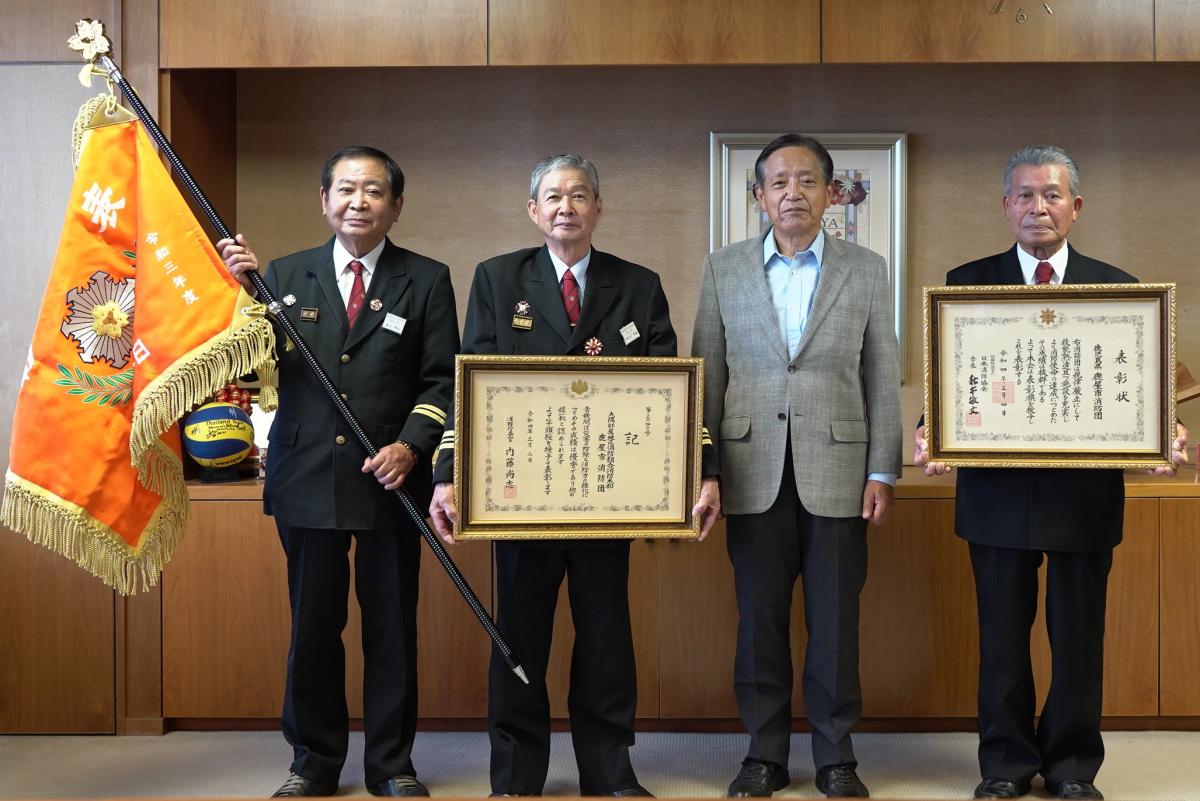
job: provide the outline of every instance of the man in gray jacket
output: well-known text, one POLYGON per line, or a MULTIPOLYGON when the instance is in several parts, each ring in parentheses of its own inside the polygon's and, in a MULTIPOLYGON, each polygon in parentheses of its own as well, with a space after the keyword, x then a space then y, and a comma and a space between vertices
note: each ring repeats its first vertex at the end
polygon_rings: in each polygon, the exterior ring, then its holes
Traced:
POLYGON ((893 501, 893 486, 902 466, 898 350, 893 324, 887 264, 877 253, 825 235, 820 221, 830 201, 833 161, 819 141, 790 133, 767 145, 756 161, 755 195, 773 225, 764 235, 714 251, 705 261, 692 351, 705 359, 705 424, 716 440, 720 474, 705 477, 705 493, 717 496, 728 517, 727 545, 734 570, 739 617, 734 686, 741 717, 750 735, 749 753, 728 792, 729 797, 767 796, 786 786, 791 716, 792 673, 789 634, 793 587, 802 575, 808 640, 803 677, 805 706, 811 725, 817 788, 830 797, 867 797, 867 789, 858 778, 850 733, 861 714, 858 656, 859 597, 867 570, 866 523, 881 524, 893 501))

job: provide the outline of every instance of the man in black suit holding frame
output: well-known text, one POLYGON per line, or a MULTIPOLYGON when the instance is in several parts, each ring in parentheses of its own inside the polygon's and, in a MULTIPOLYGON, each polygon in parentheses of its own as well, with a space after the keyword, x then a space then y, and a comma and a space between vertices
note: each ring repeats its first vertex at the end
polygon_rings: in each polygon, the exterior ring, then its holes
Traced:
MULTIPOLYGON (((519 682, 494 648, 489 675, 489 725, 492 795, 541 795, 547 774, 550 742, 549 702, 545 680, 556 604, 561 583, 566 576, 575 634, 568 705, 581 795, 649 796, 639 783, 630 760, 636 705, 636 673, 628 597, 630 540, 598 539, 594 540, 508 540, 495 542, 499 628, 528 671, 529 687, 519 682)), ((676 339, 660 279, 654 271, 592 248, 592 235, 602 213, 598 174, 592 162, 575 154, 561 154, 540 160, 532 171, 527 212, 545 240, 543 245, 490 258, 478 265, 472 282, 463 340, 463 354, 675 357, 676 339)), ((442 439, 434 472, 435 490, 430 512, 435 530, 450 544, 457 510, 453 479, 455 433, 452 421, 442 439)), ((701 517, 701 539, 708 532, 718 513, 717 499, 704 495, 692 513, 701 517)))
MULTIPOLYGON (((1050 793, 1063 799, 1103 799, 1094 782, 1105 752, 1101 735, 1103 644, 1107 584, 1114 548, 1122 539, 1124 484, 1120 469, 961 468, 957 481, 955 524, 958 535, 968 541, 977 594, 980 652, 978 708, 980 737, 979 758, 982 780, 975 790, 975 798, 1013 798, 1028 794, 1032 777, 1040 772, 1050 793), (1035 729, 1035 692, 1030 653, 1031 630, 1037 612, 1038 570, 1044 558, 1047 563, 1046 619, 1052 653, 1052 678, 1048 696, 1035 729)), ((1005 168, 1002 206, 1017 241, 1008 251, 960 266, 947 274, 947 285, 1136 283, 1136 279, 1122 270, 1079 253, 1065 241, 1082 208, 1078 168, 1068 153, 1055 146, 1029 146, 1016 151, 1005 168)), ((923 423, 916 431, 914 461, 929 474, 948 472, 945 464, 930 462, 923 423)), ((1179 425, 1173 458, 1183 462, 1187 432, 1179 425)))

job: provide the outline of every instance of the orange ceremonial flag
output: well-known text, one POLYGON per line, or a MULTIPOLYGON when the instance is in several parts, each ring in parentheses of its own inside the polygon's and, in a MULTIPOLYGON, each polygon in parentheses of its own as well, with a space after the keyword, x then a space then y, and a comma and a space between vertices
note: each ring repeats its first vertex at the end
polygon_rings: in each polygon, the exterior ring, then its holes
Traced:
POLYGON ((188 497, 184 486, 177 419, 225 383, 266 363, 274 350, 273 333, 261 307, 233 280, 179 193, 139 122, 131 120, 86 131, 59 245, 21 381, 12 433, 11 455, 0 518, 10 528, 74 561, 125 595, 154 584, 181 537, 187 521, 188 497))

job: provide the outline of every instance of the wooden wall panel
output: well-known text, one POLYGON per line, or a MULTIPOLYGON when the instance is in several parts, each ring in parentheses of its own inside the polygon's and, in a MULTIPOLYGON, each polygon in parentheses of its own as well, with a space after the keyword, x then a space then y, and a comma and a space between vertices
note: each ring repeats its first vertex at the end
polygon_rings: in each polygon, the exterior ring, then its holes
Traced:
MULTIPOLYGON (((1070 241, 1082 252, 1126 269, 1146 281, 1176 281, 1180 290, 1179 356, 1186 364, 1200 364, 1200 315, 1188 311, 1200 292, 1200 276, 1186 254, 1200 251, 1200 227, 1192 224, 1200 205, 1200 182, 1179 181, 1178 176, 1200 168, 1194 137, 1200 118, 1194 99, 1200 64, 1056 65, 1055 81, 1072 89, 1059 97, 1053 114, 1025 115, 1025 87, 1046 80, 1044 65, 1005 66, 1003 81, 989 65, 946 65, 540 69, 355 71, 352 84, 338 71, 306 71, 303 92, 296 91, 294 77, 277 71, 241 71, 238 76, 238 224, 264 261, 322 243, 330 236, 317 202, 320 165, 334 148, 357 141, 379 146, 395 155, 408 178, 404 210, 391 234, 395 242, 450 264, 461 320, 474 267, 480 260, 542 241, 525 211, 530 168, 539 157, 566 150, 584 153, 598 165, 606 205, 595 235, 596 247, 653 268, 661 274, 682 353, 688 352, 698 296, 698 274, 709 244, 709 131, 902 130, 909 133, 905 372, 911 378, 902 388, 903 419, 914 424, 922 412, 921 287, 940 283, 953 266, 1012 247, 1011 232, 1000 211, 1001 171, 1009 155, 1021 145, 1049 141, 1065 147, 1080 163, 1086 202, 1070 241), (582 102, 564 114, 564 97, 582 102), (1135 165, 1147 180, 1127 180, 1135 165), (1171 185, 1170 203, 1156 188, 1171 185), (330 107, 345 111, 331 120, 330 107)), ((1178 411, 1185 423, 1200 431, 1200 404, 1186 404, 1178 411)))
POLYGON ((364 0, 350 8, 317 0, 211 0, 202 4, 186 0, 161 0, 161 67, 171 69, 189 67, 283 67, 438 66, 483 65, 486 60, 486 0, 364 0))
POLYGON ((1200 0, 1155 0, 1155 52, 1157 61, 1200 61, 1200 0))
POLYGON ((965 3, 960 0, 935 0, 916 4, 905 0, 822 0, 822 42, 824 63, 1079 61, 1149 61, 1154 59, 1153 0, 1052 0, 1048 4, 1054 13, 1048 13, 1041 2, 1005 3, 995 1, 965 3), (1015 19, 1019 9, 1028 16, 1023 24, 1015 19))
POLYGON ((74 22, 84 18, 97 19, 105 23, 109 37, 119 43, 121 0, 4 0, 4 24, 0 25, 0 63, 41 62, 66 62, 81 67, 83 63, 79 53, 68 48, 67 39, 74 34, 74 22))
POLYGON ((1164 499, 1160 501, 1162 534, 1160 602, 1161 631, 1159 661, 1161 673, 1161 715, 1200 715, 1200 680, 1196 677, 1200 662, 1200 566, 1200 500, 1180 499, 1164 499))
POLYGON ((499 65, 813 63, 820 60, 820 12, 818 0, 665 0, 651 3, 634 0, 610 0, 601 4, 584 0, 491 0, 489 7, 489 64, 499 65))
MULTIPOLYGON (((162 125, 176 152, 226 225, 236 230, 237 195, 236 122, 236 79, 233 70, 178 70, 162 72, 161 85, 162 125)), ((189 192, 180 190, 211 241, 215 243, 220 236, 189 192)))

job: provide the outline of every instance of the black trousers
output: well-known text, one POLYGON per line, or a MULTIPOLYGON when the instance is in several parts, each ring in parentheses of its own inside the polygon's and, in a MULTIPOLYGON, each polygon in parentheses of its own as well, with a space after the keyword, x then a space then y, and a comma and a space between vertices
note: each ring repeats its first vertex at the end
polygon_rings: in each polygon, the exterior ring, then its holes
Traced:
POLYGON ((1043 559, 1042 551, 969 544, 976 587, 980 637, 979 712, 981 776, 1026 783, 1039 771, 1049 783, 1072 779, 1093 782, 1103 760, 1104 748, 1100 730, 1102 698, 1103 643, 1108 575, 1112 564, 1112 549, 1096 552, 1046 552, 1047 566, 1046 620, 1052 653, 1052 677, 1048 696, 1035 729, 1034 722, 1036 699, 1030 652, 1030 636, 1037 609, 1039 567, 1043 559))
POLYGON ((850 733, 862 713, 858 644, 859 598, 867 573, 866 521, 860 518, 831 518, 812 515, 802 506, 795 488, 790 451, 784 467, 779 494, 771 507, 761 514, 729 515, 727 522, 727 545, 734 572, 739 617, 733 685, 740 715, 750 735, 749 757, 787 766, 790 740, 793 674, 790 639, 790 617, 795 581, 802 576, 808 642, 803 669, 803 701, 812 729, 812 749, 816 768, 839 763, 856 763, 850 733))
MULTIPOLYGON (((313 780, 336 783, 346 756, 349 726, 345 690, 345 656, 341 635, 347 620, 351 532, 279 526, 279 533, 287 558, 292 624, 282 720, 284 735, 295 751, 291 771, 313 780)), ((355 533, 355 585, 361 610, 364 659, 363 696, 365 744, 364 765, 366 782, 376 783, 398 774, 414 774, 411 752, 416 730, 417 692, 416 614, 420 552, 419 536, 413 528, 355 533)))
POLYGON ((489 671, 489 734, 491 745, 491 783, 493 792, 526 795, 541 794, 546 779, 550 745, 550 708, 545 679, 552 637, 554 613, 562 580, 566 575, 575 635, 571 666, 568 707, 582 795, 595 795, 635 786, 637 779, 630 762, 629 749, 633 744, 636 703, 636 673, 628 599, 629 542, 589 546, 552 546, 503 541, 495 543, 498 603, 497 625, 519 657, 531 683, 526 687, 510 670, 494 648, 489 671))

